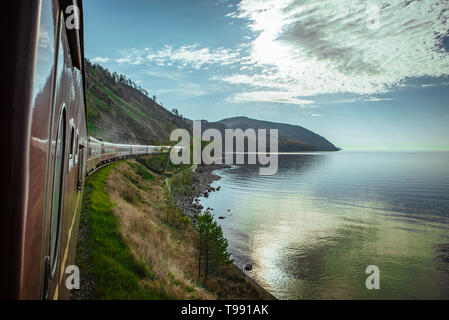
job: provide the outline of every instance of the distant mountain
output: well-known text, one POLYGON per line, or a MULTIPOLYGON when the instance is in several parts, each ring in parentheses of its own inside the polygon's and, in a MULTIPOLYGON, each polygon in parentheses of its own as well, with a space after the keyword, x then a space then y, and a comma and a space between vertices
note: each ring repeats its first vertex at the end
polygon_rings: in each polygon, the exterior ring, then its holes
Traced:
POLYGON ((249 128, 258 129, 278 129, 279 141, 279 146, 278 148, 280 152, 311 151, 336 151, 340 150, 325 138, 311 131, 300 126, 287 124, 277 123, 252 119, 247 117, 235 117, 221 120, 218 123, 222 124, 229 128, 234 129, 238 128, 245 130, 249 128))
MULTIPOLYGON (((98 64, 92 64, 86 60, 85 65, 85 80, 88 128, 90 135, 107 141, 119 143, 154 144, 168 143, 171 131, 177 128, 184 128, 192 132, 192 121, 179 115, 177 110, 170 112, 157 102, 155 97, 150 98, 149 93, 122 75, 112 73, 98 64)), ((327 140, 311 131, 299 126, 257 120, 244 117, 236 117, 214 122, 202 121, 202 129, 215 128, 224 134, 224 130, 228 128, 245 130, 249 128, 258 129, 279 129, 279 151, 284 152, 307 151, 335 151, 340 150, 327 140)))

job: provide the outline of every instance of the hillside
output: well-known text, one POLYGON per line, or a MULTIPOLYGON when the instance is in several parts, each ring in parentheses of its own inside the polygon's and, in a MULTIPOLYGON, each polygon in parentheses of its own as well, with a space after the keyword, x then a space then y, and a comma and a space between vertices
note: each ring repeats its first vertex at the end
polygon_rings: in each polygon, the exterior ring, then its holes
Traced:
POLYGON ((176 128, 191 128, 190 123, 179 116, 173 114, 161 106, 155 101, 147 96, 148 93, 123 76, 110 72, 99 65, 93 65, 86 59, 86 98, 89 135, 108 141, 119 143, 159 144, 168 140, 171 131, 176 128))

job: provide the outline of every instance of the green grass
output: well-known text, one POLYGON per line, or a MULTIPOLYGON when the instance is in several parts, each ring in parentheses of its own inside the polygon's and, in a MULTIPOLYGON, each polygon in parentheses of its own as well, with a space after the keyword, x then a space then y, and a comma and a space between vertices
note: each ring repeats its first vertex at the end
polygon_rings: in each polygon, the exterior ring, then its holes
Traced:
POLYGON ((100 84, 96 85, 96 87, 108 95, 120 105, 124 106, 128 106, 125 109, 126 113, 135 120, 137 121, 144 120, 148 119, 148 117, 143 111, 131 104, 121 98, 109 89, 104 86, 104 84, 100 84))
POLYGON ((161 173, 165 171, 165 164, 167 160, 165 155, 156 155, 158 156, 153 156, 137 157, 136 160, 150 170, 160 173, 161 173))
POLYGON ((165 295, 152 289, 143 287, 139 283, 140 279, 153 277, 151 270, 145 264, 134 259, 129 249, 123 241, 120 235, 117 220, 112 211, 113 205, 106 190, 106 182, 110 172, 117 164, 112 164, 92 175, 87 181, 82 218, 82 223, 87 223, 88 227, 87 244, 87 257, 85 265, 80 265, 81 270, 85 270, 95 278, 95 285, 91 299, 166 299, 165 295))
POLYGON ((135 173, 140 176, 146 181, 154 181, 155 179, 153 175, 140 164, 138 163, 127 162, 127 163, 130 167, 134 169, 135 173))
POLYGON ((163 173, 167 175, 171 175, 179 172, 191 166, 182 164, 180 165, 174 165, 170 160, 170 156, 169 152, 164 154, 157 155, 151 156, 137 157, 136 160, 148 169, 157 173, 163 173))

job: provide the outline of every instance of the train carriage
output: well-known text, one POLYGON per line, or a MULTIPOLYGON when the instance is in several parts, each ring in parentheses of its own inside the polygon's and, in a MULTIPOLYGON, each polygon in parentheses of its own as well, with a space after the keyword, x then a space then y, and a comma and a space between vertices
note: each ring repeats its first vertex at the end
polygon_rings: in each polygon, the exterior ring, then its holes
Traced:
POLYGON ((132 146, 130 145, 121 144, 117 144, 117 146, 119 150, 119 156, 120 158, 124 158, 131 155, 132 153, 132 146))
POLYGON ((107 142, 103 142, 102 145, 102 151, 101 160, 103 163, 106 162, 110 162, 118 157, 119 153, 119 149, 116 144, 107 142))
POLYGON ((102 159, 102 142, 92 137, 89 137, 88 144, 88 151, 87 168, 87 172, 91 172, 101 163, 102 159))
POLYGON ((142 145, 133 145, 132 148, 132 155, 140 155, 147 154, 148 150, 148 146, 142 145))

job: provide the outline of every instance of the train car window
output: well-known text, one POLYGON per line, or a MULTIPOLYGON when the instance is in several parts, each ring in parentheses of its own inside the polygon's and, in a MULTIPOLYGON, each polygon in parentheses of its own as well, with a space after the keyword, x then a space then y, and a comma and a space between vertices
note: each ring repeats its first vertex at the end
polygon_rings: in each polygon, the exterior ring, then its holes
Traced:
POLYGON ((56 141, 55 162, 54 173, 53 188, 52 209, 50 233, 50 260, 53 274, 57 255, 60 220, 62 208, 63 190, 64 165, 65 143, 66 132, 65 123, 65 115, 62 113, 59 121, 56 141))
POLYGON ((78 155, 79 159, 78 172, 78 179, 77 188, 78 190, 82 190, 83 183, 84 179, 84 165, 85 149, 84 145, 81 143, 79 144, 78 155))
POLYGON ((74 147, 75 151, 74 149, 75 157, 75 164, 79 163, 78 162, 79 154, 79 130, 77 129, 76 131, 76 135, 74 147))
POLYGON ((71 128, 70 140, 69 159, 69 163, 68 170, 69 172, 72 168, 74 164, 74 158, 75 140, 75 129, 72 123, 71 128))

